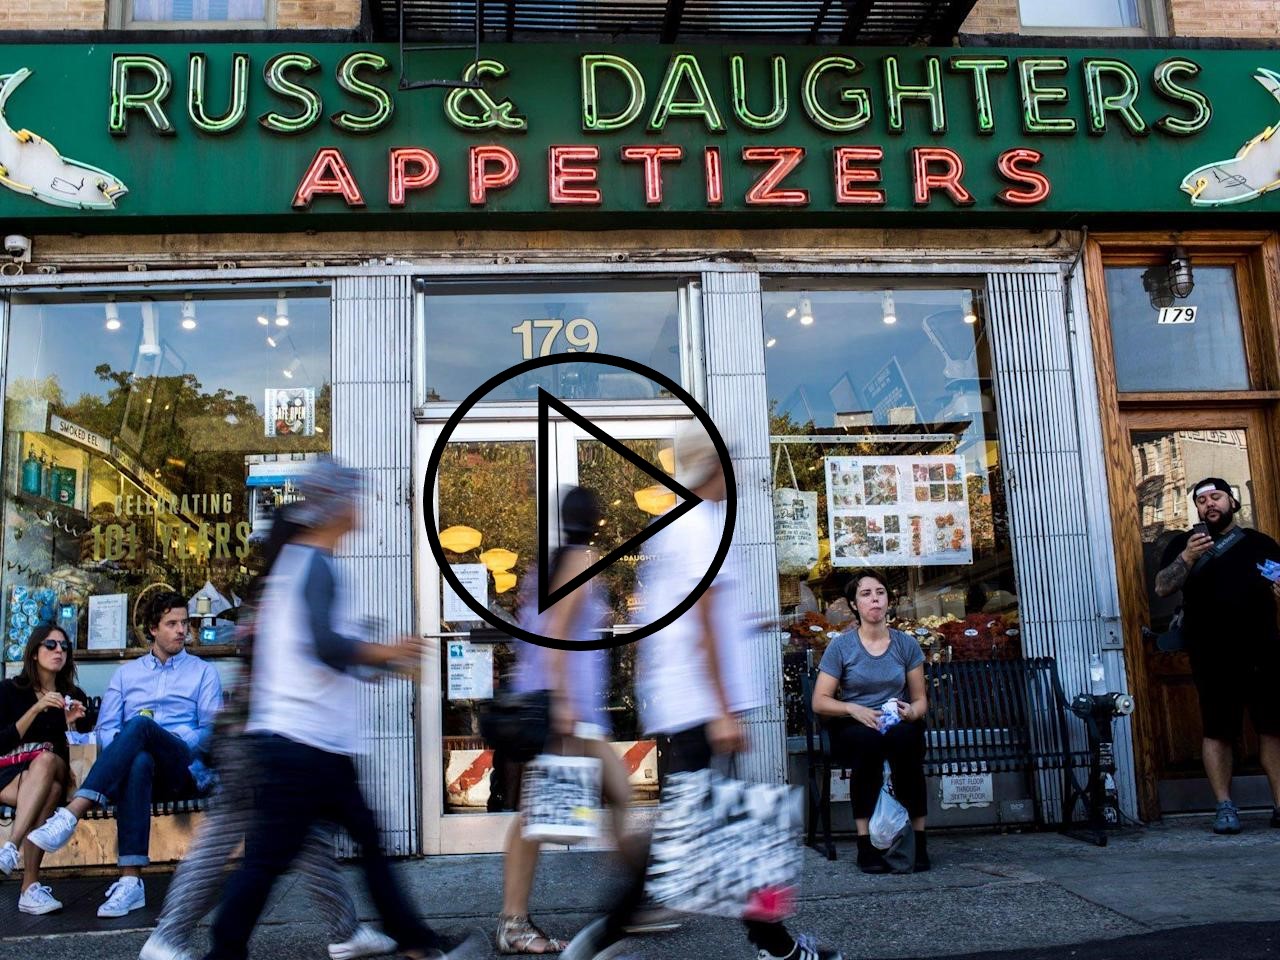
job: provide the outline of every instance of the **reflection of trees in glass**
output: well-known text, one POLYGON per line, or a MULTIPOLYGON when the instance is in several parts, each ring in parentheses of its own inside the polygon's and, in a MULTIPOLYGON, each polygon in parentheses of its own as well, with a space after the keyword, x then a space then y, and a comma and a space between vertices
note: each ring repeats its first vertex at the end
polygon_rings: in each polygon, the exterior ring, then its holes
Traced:
POLYGON ((478 549, 465 554, 445 553, 451 563, 478 563, 480 552, 499 547, 513 551, 519 557, 512 571, 519 578, 515 587, 500 594, 495 592, 492 572, 490 576, 490 605, 515 616, 524 579, 535 568, 537 545, 537 512, 535 450, 533 442, 457 442, 446 445, 438 475, 438 522, 441 530, 456 525, 468 526, 480 532, 483 538, 478 549))

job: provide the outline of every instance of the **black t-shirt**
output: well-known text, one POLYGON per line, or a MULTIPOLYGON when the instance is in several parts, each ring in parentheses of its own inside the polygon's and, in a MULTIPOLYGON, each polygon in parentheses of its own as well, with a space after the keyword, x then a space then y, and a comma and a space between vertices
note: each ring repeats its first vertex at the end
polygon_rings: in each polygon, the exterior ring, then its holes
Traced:
MULTIPOLYGON (((26 743, 52 743, 54 752, 65 760, 69 755, 66 736, 67 728, 64 711, 53 708, 47 708, 39 713, 23 736, 18 733, 16 723, 37 701, 33 687, 19 686, 15 678, 0 682, 0 754, 7 753, 26 743)), ((79 732, 86 733, 92 730, 92 720, 86 717, 77 722, 76 728, 79 732)), ((80 688, 72 687, 70 695, 87 706, 89 700, 80 688)))
MULTIPOLYGON (((1200 569, 1190 573, 1182 591, 1184 636, 1192 653, 1222 650, 1256 654, 1280 641, 1276 618, 1276 604, 1270 581, 1263 577, 1257 566, 1267 560, 1280 561, 1280 544, 1268 536, 1250 528, 1240 528, 1245 538, 1219 556, 1207 561, 1200 569)), ((1168 545, 1159 566, 1163 571, 1185 548, 1191 535, 1189 531, 1176 536, 1168 545)))

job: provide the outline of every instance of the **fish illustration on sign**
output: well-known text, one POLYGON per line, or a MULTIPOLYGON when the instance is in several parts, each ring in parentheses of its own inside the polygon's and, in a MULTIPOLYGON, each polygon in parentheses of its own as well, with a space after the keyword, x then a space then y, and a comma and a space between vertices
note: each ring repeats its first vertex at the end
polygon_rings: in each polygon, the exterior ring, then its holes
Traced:
MULTIPOLYGON (((1277 124, 1269 126, 1242 146, 1234 158, 1219 161, 1198 167, 1183 178, 1180 188, 1191 197, 1191 203, 1196 206, 1220 206, 1251 201, 1272 190, 1280 189, 1280 120, 1277 124)), ((1280 102, 1280 74, 1260 67, 1253 77, 1280 102)))
POLYGON ((115 210, 118 198, 129 192, 119 178, 99 168, 62 156, 53 144, 27 129, 13 130, 4 115, 9 96, 32 74, 28 68, 22 68, 11 74, 0 74, 0 185, 52 205, 90 210, 115 210))

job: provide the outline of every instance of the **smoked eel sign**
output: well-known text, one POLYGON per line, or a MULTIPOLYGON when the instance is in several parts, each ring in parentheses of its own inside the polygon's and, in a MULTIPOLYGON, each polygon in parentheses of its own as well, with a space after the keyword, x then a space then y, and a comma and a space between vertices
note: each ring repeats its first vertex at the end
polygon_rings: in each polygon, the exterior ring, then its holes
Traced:
POLYGON ((977 213, 1013 225, 1028 211, 1064 221, 1095 214, 1203 216, 1208 210, 1273 214, 1280 210, 1280 56, 1274 51, 797 48, 624 46, 486 45, 475 63, 463 51, 410 52, 406 73, 468 81, 465 87, 400 90, 397 46, 149 45, 124 47, 0 44, 0 221, 73 229, 82 226, 182 231, 237 224, 239 228, 636 225, 926 222, 977 213))

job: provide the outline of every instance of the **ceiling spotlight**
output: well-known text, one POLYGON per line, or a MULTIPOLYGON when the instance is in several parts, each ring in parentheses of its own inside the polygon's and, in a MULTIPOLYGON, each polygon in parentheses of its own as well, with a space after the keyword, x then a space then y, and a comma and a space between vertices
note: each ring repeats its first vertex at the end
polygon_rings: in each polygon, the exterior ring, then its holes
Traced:
POLYGON ((794 317, 797 312, 797 308, 793 307, 786 312, 785 317, 786 319, 790 319, 794 317))
POLYGON ((264 315, 257 315, 257 321, 259 325, 265 326, 269 326, 270 320, 264 315))
POLYGON ((269 334, 266 338, 266 341, 269 346, 273 348, 277 347, 277 341, 271 336, 269 334))
POLYGON ((186 330, 192 330, 196 329, 197 325, 195 313, 195 306, 190 294, 187 294, 183 302, 181 308, 181 326, 186 330))
POLYGON ((278 295, 276 303, 276 311, 275 324, 280 327, 288 327, 289 321, 287 299, 285 294, 282 290, 278 295))
POLYGON ((814 324, 814 319, 810 298, 806 297, 801 299, 800 304, 800 312, 799 321, 801 325, 808 326, 814 324))
POLYGON ((288 379, 293 379, 295 373, 301 365, 301 361, 296 357, 289 365, 288 367, 282 370, 283 375, 288 379))
POLYGON ((109 295, 105 308, 106 321, 105 325, 107 330, 112 331, 120 330, 121 324, 118 308, 114 295, 109 295))
POLYGON ((769 337, 765 343, 766 348, 771 348, 776 345, 777 341, 776 337, 769 337))
POLYGON ((974 295, 972 291, 965 291, 962 298, 962 317, 965 324, 973 325, 977 323, 977 317, 974 306, 974 295))
POLYGON ((161 351, 158 332, 159 326, 155 302, 149 297, 143 297, 141 304, 141 310, 143 321, 143 332, 142 339, 138 347, 138 354, 142 356, 154 357, 160 355, 161 351))
POLYGON ((892 291, 887 290, 882 293, 882 316, 883 322, 887 325, 892 325, 897 322, 896 309, 893 296, 892 291))

